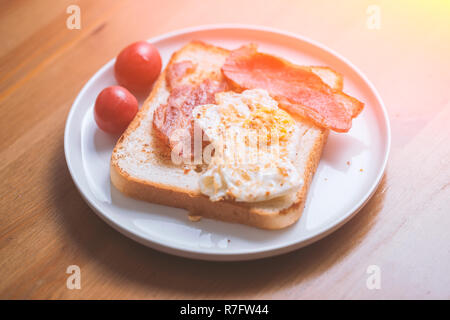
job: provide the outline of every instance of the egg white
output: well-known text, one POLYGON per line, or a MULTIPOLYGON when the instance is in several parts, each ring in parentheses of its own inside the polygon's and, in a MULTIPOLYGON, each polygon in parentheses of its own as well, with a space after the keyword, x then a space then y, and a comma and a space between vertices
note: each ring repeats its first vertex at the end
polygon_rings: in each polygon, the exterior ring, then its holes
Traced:
POLYGON ((194 121, 206 134, 215 150, 206 171, 201 175, 199 185, 201 192, 209 196, 212 201, 217 201, 223 199, 232 199, 243 202, 250 202, 263 201, 282 196, 295 191, 302 185, 303 181, 295 166, 295 161, 300 143, 297 125, 288 113, 278 108, 278 103, 263 89, 252 89, 241 93, 227 92, 216 94, 216 104, 205 105, 196 107, 193 111, 194 121))

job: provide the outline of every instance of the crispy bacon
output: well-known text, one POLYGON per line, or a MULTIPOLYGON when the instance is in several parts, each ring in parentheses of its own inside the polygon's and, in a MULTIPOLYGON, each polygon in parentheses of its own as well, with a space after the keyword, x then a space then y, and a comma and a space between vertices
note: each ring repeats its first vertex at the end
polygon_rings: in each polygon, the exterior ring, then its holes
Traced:
POLYGON ((171 64, 168 68, 166 76, 166 81, 169 88, 174 88, 181 85, 182 80, 184 76, 195 71, 196 66, 189 60, 185 60, 175 63, 171 64))
POLYGON ((310 119, 320 126, 339 132, 346 132, 351 128, 352 120, 363 108, 362 103, 340 91, 334 90, 324 83, 319 76, 307 69, 295 65, 281 58, 258 52, 255 45, 249 45, 233 51, 227 59, 222 69, 223 74, 234 87, 241 90, 259 88, 265 89, 279 102, 281 107, 290 112, 310 119))
POLYGON ((194 131, 192 112, 194 108, 199 105, 215 103, 215 93, 225 91, 227 85, 225 81, 218 81, 207 79, 198 84, 182 84, 182 79, 185 75, 194 71, 196 67, 189 61, 182 62, 173 64, 168 68, 167 73, 166 80, 171 91, 168 99, 167 104, 161 104, 155 109, 153 121, 153 126, 159 136, 172 150, 179 140, 178 133, 183 132, 190 135, 193 144, 193 129, 194 131))

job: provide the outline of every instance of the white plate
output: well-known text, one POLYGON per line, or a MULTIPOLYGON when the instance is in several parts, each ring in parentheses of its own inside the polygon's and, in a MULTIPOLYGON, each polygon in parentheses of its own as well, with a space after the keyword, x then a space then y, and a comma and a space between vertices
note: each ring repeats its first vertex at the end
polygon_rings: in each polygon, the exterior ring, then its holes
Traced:
POLYGON ((352 129, 346 134, 331 133, 310 189, 305 209, 299 221, 292 226, 282 230, 270 231, 206 219, 196 222, 189 221, 185 210, 147 203, 125 197, 110 184, 109 163, 111 153, 117 139, 100 131, 93 120, 93 107, 96 96, 103 88, 115 84, 113 73, 114 60, 110 61, 91 78, 78 95, 68 116, 65 131, 65 152, 67 164, 73 179, 83 197, 96 213, 114 228, 133 239, 152 248, 176 255, 207 260, 247 260, 271 256, 294 250, 314 242, 335 230, 351 218, 371 197, 380 181, 386 165, 390 146, 390 130, 387 114, 380 97, 373 86, 360 71, 343 57, 319 44, 296 35, 265 28, 233 25, 216 25, 185 29, 148 40, 158 48, 165 65, 173 52, 192 39, 198 39, 231 49, 250 42, 258 43, 261 51, 272 53, 303 65, 327 65, 343 74, 345 92, 365 102, 365 110, 354 120, 352 129))

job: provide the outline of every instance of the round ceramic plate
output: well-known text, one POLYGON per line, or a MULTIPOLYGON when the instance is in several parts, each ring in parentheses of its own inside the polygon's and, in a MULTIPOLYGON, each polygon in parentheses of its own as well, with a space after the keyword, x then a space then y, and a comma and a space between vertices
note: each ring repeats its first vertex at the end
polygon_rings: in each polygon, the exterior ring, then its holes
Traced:
POLYGON ((112 150, 118 137, 106 134, 98 129, 93 118, 93 106, 97 95, 103 88, 115 84, 113 73, 114 60, 110 61, 91 78, 78 95, 68 116, 65 131, 65 156, 72 177, 82 196, 97 214, 114 228, 138 242, 158 250, 186 257, 209 260, 246 260, 271 256, 291 251, 312 243, 332 232, 349 220, 368 200, 377 188, 386 166, 390 144, 390 132, 387 114, 382 102, 374 87, 358 69, 338 54, 317 43, 294 34, 258 27, 221 25, 197 27, 171 33, 148 40, 158 48, 165 66, 173 52, 191 40, 196 39, 231 49, 250 42, 257 43, 260 51, 274 54, 301 65, 320 65, 332 67, 344 76, 344 91, 365 103, 364 111, 354 120, 352 129, 346 134, 331 133, 309 191, 306 206, 300 220, 288 228, 276 231, 262 230, 246 226, 205 219, 195 222, 190 221, 185 210, 134 200, 123 195, 110 184, 109 163, 112 150))

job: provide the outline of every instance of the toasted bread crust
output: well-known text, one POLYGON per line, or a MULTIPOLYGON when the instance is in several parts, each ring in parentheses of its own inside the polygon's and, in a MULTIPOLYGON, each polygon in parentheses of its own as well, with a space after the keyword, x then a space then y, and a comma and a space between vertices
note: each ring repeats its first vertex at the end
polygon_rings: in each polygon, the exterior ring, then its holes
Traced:
MULTIPOLYGON (((279 229, 289 226, 298 220, 302 214, 310 184, 319 162, 328 134, 328 130, 321 129, 320 137, 314 141, 313 151, 309 153, 303 178, 304 184, 298 192, 296 201, 289 207, 279 211, 263 210, 249 203, 243 203, 231 201, 221 201, 213 202, 206 196, 198 192, 173 186, 137 178, 129 174, 119 166, 116 152, 122 145, 124 138, 137 128, 150 106, 149 102, 155 99, 159 89, 165 84, 166 69, 160 75, 150 95, 144 103, 142 107, 127 129, 119 139, 112 154, 110 166, 110 175, 112 184, 120 191, 126 195, 134 198, 150 202, 180 208, 187 209, 191 214, 233 223, 239 223, 265 229, 279 229)), ((197 41, 190 44, 203 46, 208 50, 214 50, 221 54, 228 53, 228 50, 213 46, 197 41)), ((169 63, 173 63, 182 49, 173 54, 169 63)))
POLYGON ((324 144, 325 144, 328 132, 324 132, 323 138, 317 141, 314 147, 315 151, 311 153, 307 162, 307 169, 304 179, 304 184, 298 193, 296 202, 289 208, 276 212, 268 212, 251 207, 247 204, 228 201, 211 202, 207 196, 179 188, 169 187, 165 185, 139 179, 131 176, 122 170, 115 161, 111 161, 111 182, 117 189, 126 195, 137 199, 168 206, 186 209, 192 214, 228 222, 239 223, 265 229, 280 229, 289 226, 298 220, 302 213, 306 200, 308 189, 320 159, 324 144))

